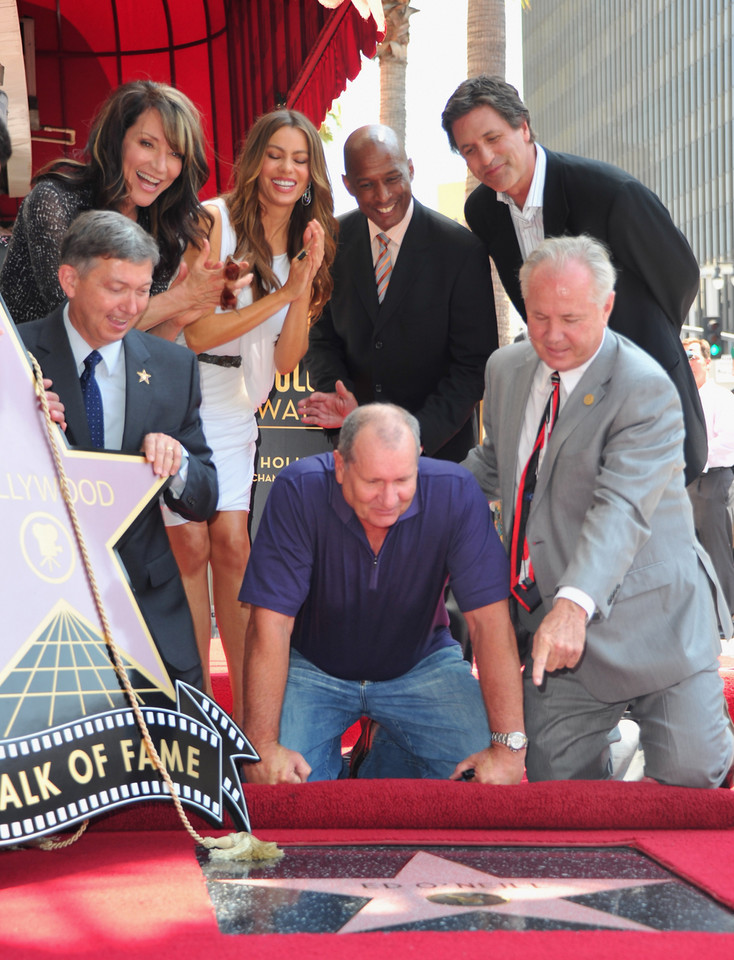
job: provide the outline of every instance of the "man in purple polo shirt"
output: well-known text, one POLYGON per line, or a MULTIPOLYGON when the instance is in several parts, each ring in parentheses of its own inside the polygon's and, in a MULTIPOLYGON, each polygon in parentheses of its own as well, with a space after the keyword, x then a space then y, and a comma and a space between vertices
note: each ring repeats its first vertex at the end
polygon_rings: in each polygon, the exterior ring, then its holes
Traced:
POLYGON ((362 716, 369 716, 380 724, 376 738, 360 769, 360 777, 459 777, 470 767, 479 782, 517 783, 523 775, 525 750, 520 667, 515 638, 508 614, 508 563, 478 485, 467 471, 452 463, 421 458, 418 420, 400 408, 386 403, 360 406, 344 420, 337 451, 301 460, 283 470, 270 490, 239 598, 253 606, 245 646, 245 708, 243 728, 262 760, 246 768, 247 781, 265 783, 334 779, 342 774, 341 733, 362 716), (478 683, 449 632, 443 597, 447 577, 467 621, 480 675, 478 683))

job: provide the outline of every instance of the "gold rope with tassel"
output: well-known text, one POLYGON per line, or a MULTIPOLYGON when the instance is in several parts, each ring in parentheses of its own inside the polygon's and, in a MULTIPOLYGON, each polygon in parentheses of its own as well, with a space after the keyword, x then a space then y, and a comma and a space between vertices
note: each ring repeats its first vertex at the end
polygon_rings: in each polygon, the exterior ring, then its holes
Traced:
MULTIPOLYGON (((59 480, 59 486, 71 520, 101 623, 104 637, 112 663, 130 704, 148 754, 170 793, 182 824, 194 841, 210 850, 210 858, 237 860, 264 860, 282 857, 283 853, 274 842, 261 841, 246 831, 231 834, 221 838, 201 837, 187 817, 173 782, 152 741, 135 692, 132 686, 113 638, 77 515, 60 453, 54 422, 51 418, 46 392, 43 386, 43 375, 37 360, 29 353, 35 376, 35 388, 43 410, 48 438, 59 480)), ((85 831, 90 821, 85 820, 75 834, 68 838, 45 838, 32 845, 45 850, 57 850, 68 846, 77 841, 85 831)))

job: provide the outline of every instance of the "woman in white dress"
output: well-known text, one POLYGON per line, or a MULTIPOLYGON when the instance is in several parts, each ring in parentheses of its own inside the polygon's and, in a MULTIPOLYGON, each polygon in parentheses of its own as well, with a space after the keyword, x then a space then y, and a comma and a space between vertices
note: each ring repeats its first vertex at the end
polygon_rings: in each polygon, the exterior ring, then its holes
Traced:
MULTIPOLYGON (((169 538, 184 581, 197 635, 207 692, 211 694, 209 655, 211 625, 207 565, 211 562, 214 607, 232 686, 234 720, 241 722, 243 649, 249 610, 237 600, 250 550, 247 526, 257 433, 255 413, 271 391, 276 373, 292 372, 307 350, 309 325, 318 317, 331 292, 332 282, 329 270, 335 251, 336 222, 333 216, 333 200, 321 142, 315 128, 305 116, 292 110, 277 110, 260 118, 250 131, 236 165, 233 191, 204 205, 214 221, 209 236, 212 260, 246 260, 254 276, 251 286, 239 292, 234 309, 219 308, 185 328, 185 343, 199 355, 202 393, 201 415, 206 437, 212 449, 220 487, 217 513, 206 523, 176 523, 177 515, 167 516, 169 538)), ((191 248, 184 259, 197 255, 191 248)))

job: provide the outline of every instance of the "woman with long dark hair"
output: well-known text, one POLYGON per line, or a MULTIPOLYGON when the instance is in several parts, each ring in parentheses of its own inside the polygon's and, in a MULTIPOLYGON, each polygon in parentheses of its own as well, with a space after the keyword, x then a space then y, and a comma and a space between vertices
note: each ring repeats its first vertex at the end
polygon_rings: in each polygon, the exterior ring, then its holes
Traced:
POLYGON ((186 523, 169 526, 168 532, 184 581, 199 641, 206 685, 209 675, 210 607, 206 565, 211 562, 215 613, 228 663, 236 720, 241 720, 243 646, 248 612, 237 600, 249 554, 248 517, 257 433, 255 414, 272 389, 275 373, 292 372, 307 350, 309 329, 331 294, 332 281, 329 269, 335 253, 336 226, 330 184, 319 134, 307 118, 296 111, 278 110, 259 118, 252 128, 237 161, 233 191, 206 205, 212 224, 209 239, 213 258, 246 260, 253 275, 252 285, 238 293, 235 309, 217 309, 184 329, 185 343, 199 355, 202 396, 201 417, 218 473, 220 492, 218 510, 208 523, 186 523))
POLYGON ((56 161, 35 177, 33 189, 21 204, 0 275, 0 291, 16 323, 43 317, 65 299, 57 278, 60 243, 69 225, 81 212, 91 209, 115 210, 137 221, 156 239, 162 256, 154 274, 150 304, 138 326, 172 339, 186 323, 207 313, 219 300, 223 286, 221 264, 205 265, 210 256, 206 236, 211 222, 197 195, 210 175, 199 113, 186 95, 165 84, 139 80, 122 85, 110 94, 93 121, 83 161, 64 159, 56 161), (198 253, 172 284, 184 249, 191 245, 198 253))

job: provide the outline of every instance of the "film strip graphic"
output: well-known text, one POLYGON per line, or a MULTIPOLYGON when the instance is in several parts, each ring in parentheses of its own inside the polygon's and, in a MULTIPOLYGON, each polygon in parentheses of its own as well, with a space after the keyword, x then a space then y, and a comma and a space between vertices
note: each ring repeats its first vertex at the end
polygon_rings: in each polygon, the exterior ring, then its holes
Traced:
MULTIPOLYGON (((92 816, 133 802, 172 799, 147 752, 131 709, 120 709, 86 717, 23 737, 0 741, 0 846, 21 843, 72 825, 92 816)), ((198 690, 177 681, 177 709, 145 707, 142 712, 152 740, 183 804, 217 825, 221 825, 225 806, 238 830, 250 830, 250 821, 238 772, 238 761, 260 759, 244 735, 221 708, 198 690)))
POLYGON ((244 734, 227 713, 222 710, 217 703, 195 688, 176 680, 177 705, 179 712, 196 718, 197 714, 219 731, 222 741, 220 780, 225 804, 237 830, 251 831, 251 826, 238 769, 240 761, 253 762, 261 760, 259 756, 244 734))

